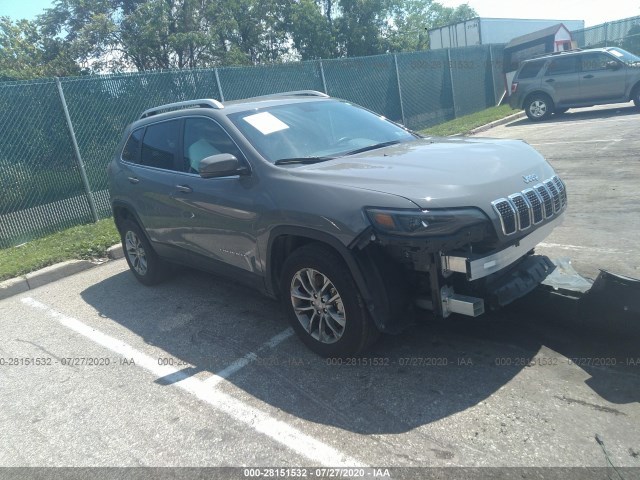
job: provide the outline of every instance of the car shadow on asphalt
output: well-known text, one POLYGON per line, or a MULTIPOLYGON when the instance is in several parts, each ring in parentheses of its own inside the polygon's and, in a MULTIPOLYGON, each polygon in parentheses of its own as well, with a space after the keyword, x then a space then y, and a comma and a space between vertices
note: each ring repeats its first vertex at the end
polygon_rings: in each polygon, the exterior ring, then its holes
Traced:
MULTIPOLYGON (((227 379, 232 384, 268 404, 298 418, 363 434, 403 433, 473 407, 499 391, 527 368, 563 369, 562 375, 573 376, 578 366, 591 377, 585 383, 604 400, 618 404, 640 401, 640 367, 623 366, 620 359, 638 357, 637 342, 618 337, 611 339, 563 324, 561 318, 551 312, 543 315, 524 304, 476 318, 454 317, 439 321, 423 321, 397 336, 384 336, 366 356, 350 359, 322 359, 306 349, 294 336, 273 348, 264 348, 264 343, 288 327, 278 303, 248 288, 208 274, 185 269, 163 284, 150 288, 137 283, 129 271, 116 274, 84 290, 81 295, 86 303, 163 352, 159 362, 185 362, 175 367, 190 375, 219 372, 250 352, 257 353, 257 359, 227 379), (609 363, 589 359, 616 358, 616 365, 609 363), (574 365, 567 365, 566 358, 574 360, 574 365)), ((557 401, 586 402, 552 392, 536 392, 535 387, 528 391, 542 396, 557 395, 557 401)), ((588 407, 616 415, 618 410, 594 403, 588 407)), ((165 377, 157 382, 169 386, 174 380, 165 377)), ((578 383, 585 376, 578 370, 578 383)))
POLYGON ((593 110, 589 109, 571 109, 566 113, 558 115, 554 114, 549 119, 532 123, 527 117, 507 124, 505 124, 505 128, 511 128, 519 126, 532 126, 577 121, 583 121, 591 119, 602 119, 636 115, 640 115, 640 110, 631 103, 622 106, 616 105, 610 108, 601 108, 593 110))

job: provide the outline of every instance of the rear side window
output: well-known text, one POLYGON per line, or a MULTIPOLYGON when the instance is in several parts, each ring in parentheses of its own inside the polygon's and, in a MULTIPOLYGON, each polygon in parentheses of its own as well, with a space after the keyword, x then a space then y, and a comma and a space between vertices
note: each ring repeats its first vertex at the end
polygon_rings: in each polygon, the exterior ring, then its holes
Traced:
POLYGON ((176 170, 179 140, 179 120, 174 120, 147 126, 142 145, 141 159, 140 164, 168 170, 176 170))
POLYGON ((522 79, 535 78, 538 74, 541 68, 545 61, 540 61, 538 62, 531 62, 524 64, 519 74, 518 75, 518 79, 522 79))
POLYGON ((135 163, 139 163, 140 145, 142 138, 143 133, 144 129, 139 129, 132 132, 123 150, 122 155, 122 159, 129 162, 135 163))
POLYGON ((549 76, 556 75, 569 74, 577 72, 578 68, 578 57, 574 55, 575 56, 570 56, 552 59, 547 69, 546 75, 549 76))

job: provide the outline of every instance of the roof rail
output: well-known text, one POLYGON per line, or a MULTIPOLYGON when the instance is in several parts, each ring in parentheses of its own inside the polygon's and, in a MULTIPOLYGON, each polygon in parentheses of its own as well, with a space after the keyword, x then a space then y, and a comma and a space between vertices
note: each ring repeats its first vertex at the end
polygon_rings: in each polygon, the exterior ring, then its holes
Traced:
POLYGON ((328 98, 329 96, 323 92, 312 90, 299 90, 297 91, 293 91, 281 92, 273 94, 267 96, 315 96, 319 97, 328 98))
POLYGON ((167 110, 177 109, 189 107, 198 107, 218 109, 223 109, 225 105, 214 99, 199 99, 195 100, 192 100, 172 103, 159 106, 146 110, 140 115, 139 119, 147 118, 167 110))
POLYGON ((276 97, 295 96, 306 96, 315 97, 330 98, 327 94, 317 91, 313 90, 301 90, 297 91, 293 91, 281 92, 263 95, 235 100, 234 99, 233 103, 239 102, 243 102, 249 100, 256 100, 267 99, 276 97))
POLYGON ((550 56, 554 56, 569 53, 582 51, 584 49, 577 48, 576 49, 572 49, 554 52, 548 52, 540 54, 535 55, 531 57, 533 59, 550 56))

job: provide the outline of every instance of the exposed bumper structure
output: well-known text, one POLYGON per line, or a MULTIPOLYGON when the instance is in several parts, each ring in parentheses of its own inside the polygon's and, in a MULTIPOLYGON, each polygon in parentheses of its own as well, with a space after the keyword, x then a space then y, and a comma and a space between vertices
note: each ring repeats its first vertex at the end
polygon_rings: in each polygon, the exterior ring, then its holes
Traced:
POLYGON ((558 217, 557 219, 539 228, 520 240, 517 244, 511 246, 492 254, 486 256, 476 255, 463 256, 447 255, 441 255, 441 264, 442 272, 445 276, 452 272, 456 272, 466 274, 467 280, 472 281, 482 278, 502 270, 512 264, 525 255, 549 235, 554 228, 561 223, 563 217, 558 217))

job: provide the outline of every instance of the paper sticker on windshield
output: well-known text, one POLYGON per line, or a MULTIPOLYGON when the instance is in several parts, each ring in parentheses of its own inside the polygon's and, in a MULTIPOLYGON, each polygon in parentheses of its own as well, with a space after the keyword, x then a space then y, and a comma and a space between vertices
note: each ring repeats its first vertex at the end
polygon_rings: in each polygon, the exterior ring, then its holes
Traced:
POLYGON ((264 112, 252 115, 242 118, 247 122, 263 134, 266 135, 289 128, 290 127, 269 112, 264 112))

